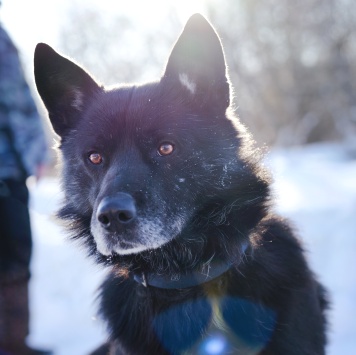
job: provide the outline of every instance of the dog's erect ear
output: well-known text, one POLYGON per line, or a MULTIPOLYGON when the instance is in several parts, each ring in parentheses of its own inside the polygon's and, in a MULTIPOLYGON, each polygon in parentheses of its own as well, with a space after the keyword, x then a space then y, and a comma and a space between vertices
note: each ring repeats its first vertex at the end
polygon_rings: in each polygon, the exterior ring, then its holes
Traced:
POLYGON ((191 95, 196 95, 200 103, 205 103, 213 106, 217 105, 225 109, 229 106, 230 95, 224 54, 220 40, 217 34, 209 22, 201 14, 196 14, 191 16, 176 43, 169 58, 164 76, 164 78, 170 78, 176 80, 189 91, 191 95))
POLYGON ((41 43, 36 46, 34 61, 34 68, 35 80, 38 91, 48 111, 51 122, 56 133, 62 137, 74 126, 79 117, 84 106, 93 94, 100 89, 94 80, 81 68, 68 59, 64 58, 56 52, 48 45, 41 43))

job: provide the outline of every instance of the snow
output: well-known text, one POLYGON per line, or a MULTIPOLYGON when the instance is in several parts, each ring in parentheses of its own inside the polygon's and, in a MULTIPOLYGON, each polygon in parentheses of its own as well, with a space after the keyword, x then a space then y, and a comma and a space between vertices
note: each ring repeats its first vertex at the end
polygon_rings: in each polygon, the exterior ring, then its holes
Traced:
MULTIPOLYGON (((324 144, 271 152, 266 159, 266 163, 273 171, 275 180, 274 189, 277 203, 276 210, 282 215, 291 219, 304 243, 308 259, 313 270, 329 291, 332 305, 329 315, 329 355, 352 355, 356 346, 356 267, 356 159, 343 146, 334 144, 324 144)), ((61 195, 58 180, 54 178, 46 178, 30 188, 31 196, 31 214, 34 239, 34 251, 32 264, 31 301, 32 320, 29 341, 32 346, 54 349, 56 355, 85 355, 105 340, 105 328, 101 321, 96 318, 96 291, 106 272, 85 257, 85 252, 77 245, 66 238, 65 233, 54 219, 53 215, 61 195)))
POLYGON ((75 243, 68 240, 65 233, 54 219, 53 215, 57 208, 61 196, 57 179, 46 178, 31 190, 31 213, 34 244, 34 249, 32 262, 31 309, 32 314, 30 344, 40 348, 54 349, 56 355, 75 355, 86 354, 105 341, 105 330, 103 324, 96 319, 96 291, 104 275, 102 270, 85 257, 85 251, 75 243))

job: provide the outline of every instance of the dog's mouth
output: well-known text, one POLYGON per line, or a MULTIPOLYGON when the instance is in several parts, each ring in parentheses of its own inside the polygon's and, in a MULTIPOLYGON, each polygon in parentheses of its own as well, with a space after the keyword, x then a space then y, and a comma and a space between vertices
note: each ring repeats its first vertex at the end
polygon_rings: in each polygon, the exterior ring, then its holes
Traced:
MULTIPOLYGON (((116 242, 111 245, 110 244, 110 243, 101 242, 96 242, 97 244, 97 248, 100 253, 106 256, 110 256, 114 253, 121 255, 124 255, 137 254, 143 251, 147 250, 147 247, 141 244, 137 243, 128 242, 124 240, 117 240, 116 242)), ((101 237, 97 238, 93 237, 97 240, 101 237)))
POLYGON ((164 230, 160 227, 161 223, 155 224, 151 222, 143 221, 138 223, 130 228, 123 229, 120 233, 110 233, 98 227, 96 222, 92 223, 92 229, 91 227, 92 234, 96 243, 97 249, 102 255, 109 256, 115 254, 124 255, 137 254, 147 250, 154 249, 161 247, 174 238, 178 234, 179 230, 175 228, 175 232, 166 234, 164 230))

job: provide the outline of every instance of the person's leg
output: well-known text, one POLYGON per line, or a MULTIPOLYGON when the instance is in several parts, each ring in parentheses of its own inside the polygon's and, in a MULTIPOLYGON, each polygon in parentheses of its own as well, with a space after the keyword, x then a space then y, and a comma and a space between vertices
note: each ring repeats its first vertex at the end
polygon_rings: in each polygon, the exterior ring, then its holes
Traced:
POLYGON ((30 263, 32 248, 32 242, 28 202, 29 194, 25 182, 6 180, 7 189, 8 193, 0 197, 0 349, 10 354, 23 355, 39 354, 43 353, 29 348, 26 344, 26 338, 29 333, 29 315, 28 284, 30 277, 30 263))
POLYGON ((32 246, 32 242, 29 211, 28 204, 29 194, 25 182, 21 182, 12 180, 5 180, 8 193, 0 198, 0 272, 6 279, 29 277, 30 275, 29 267, 31 258, 32 246))

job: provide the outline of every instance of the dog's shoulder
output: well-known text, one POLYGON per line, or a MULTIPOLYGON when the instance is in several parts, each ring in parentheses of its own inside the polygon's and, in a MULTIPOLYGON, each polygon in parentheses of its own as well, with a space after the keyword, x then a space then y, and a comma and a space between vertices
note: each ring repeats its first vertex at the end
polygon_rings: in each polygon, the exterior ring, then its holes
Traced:
POLYGON ((290 221, 275 215, 270 215, 259 223, 251 237, 253 263, 255 268, 259 269, 259 275, 265 275, 266 278, 277 280, 285 285, 293 285, 293 287, 302 286, 309 283, 313 278, 312 274, 308 267, 302 243, 297 236, 296 232, 290 221))

